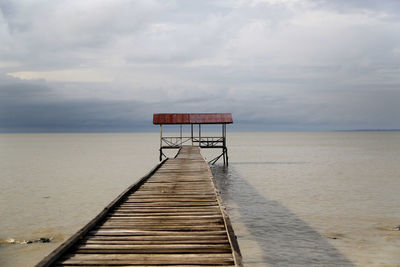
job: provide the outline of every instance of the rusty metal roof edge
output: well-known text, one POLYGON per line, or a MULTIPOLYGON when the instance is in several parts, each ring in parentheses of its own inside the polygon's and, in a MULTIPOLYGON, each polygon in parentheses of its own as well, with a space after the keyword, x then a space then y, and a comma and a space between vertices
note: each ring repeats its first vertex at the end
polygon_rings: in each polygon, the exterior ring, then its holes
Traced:
POLYGON ((229 124, 233 123, 232 113, 153 113, 153 124, 159 125, 164 124, 229 124))

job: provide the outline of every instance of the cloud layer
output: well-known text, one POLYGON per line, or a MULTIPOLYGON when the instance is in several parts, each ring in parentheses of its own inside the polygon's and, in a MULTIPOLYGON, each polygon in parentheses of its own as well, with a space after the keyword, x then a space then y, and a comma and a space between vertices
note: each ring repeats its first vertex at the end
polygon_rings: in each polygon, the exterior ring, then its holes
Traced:
POLYGON ((157 112, 232 112, 241 129, 258 130, 326 130, 369 128, 400 128, 400 27, 400 4, 396 1, 308 1, 302 0, 226 1, 24 1, 2 1, 0 7, 0 131, 110 131, 151 129, 151 114, 157 112))

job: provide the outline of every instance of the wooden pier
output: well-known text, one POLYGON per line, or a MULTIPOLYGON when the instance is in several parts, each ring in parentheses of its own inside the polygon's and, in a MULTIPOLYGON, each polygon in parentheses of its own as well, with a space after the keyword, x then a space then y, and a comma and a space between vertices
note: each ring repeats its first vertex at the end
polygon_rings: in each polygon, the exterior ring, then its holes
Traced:
POLYGON ((209 166, 200 153, 200 148, 193 146, 183 146, 174 159, 166 159, 137 183, 131 186, 109 205, 93 220, 39 263, 37 267, 50 266, 242 266, 240 251, 228 217, 223 208, 215 187, 209 166))

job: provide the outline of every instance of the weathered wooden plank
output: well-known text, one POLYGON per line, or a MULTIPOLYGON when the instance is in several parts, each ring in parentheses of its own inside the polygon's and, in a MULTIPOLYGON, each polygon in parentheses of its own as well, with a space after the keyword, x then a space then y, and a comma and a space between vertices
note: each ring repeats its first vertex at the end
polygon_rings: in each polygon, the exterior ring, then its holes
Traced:
POLYGON ((156 201, 201 201, 215 201, 216 199, 215 197, 211 197, 193 196, 187 196, 181 197, 177 196, 173 195, 175 196, 155 196, 135 197, 131 197, 126 200, 129 201, 145 201, 149 200, 156 201))
POLYGON ((105 253, 109 254, 116 253, 125 253, 123 254, 129 253, 134 254, 138 253, 142 254, 145 253, 149 253, 153 254, 157 253, 224 253, 231 252, 231 249, 229 243, 227 244, 161 244, 145 245, 141 245, 123 244, 125 245, 117 244, 87 244, 81 245, 76 249, 76 253, 105 253))
MULTIPOLYGON (((135 265, 129 264, 131 265, 123 264, 124 265, 119 264, 116 266, 123 267, 139 267, 137 266, 146 267, 166 267, 164 266, 173 267, 197 267, 216 266, 236 266, 234 265, 225 264, 221 265, 212 265, 214 264, 208 265, 209 264, 205 265, 203 264, 201 265, 192 265, 194 264, 186 265, 188 264, 182 265, 164 265, 166 264, 160 265, 153 265, 155 264, 149 265, 145 264, 135 265)), ((58 264, 54 266, 56 267, 75 266, 95 267, 99 267, 99 265, 93 265, 89 264, 79 265, 73 264, 75 265, 62 264, 58 264)))
POLYGON ((191 225, 195 225, 199 226, 199 224, 210 225, 220 225, 223 223, 223 219, 203 220, 193 220, 189 221, 175 220, 168 220, 156 222, 152 220, 138 220, 132 221, 128 219, 121 217, 124 219, 118 220, 108 221, 105 223, 101 225, 101 227, 108 226, 117 226, 124 225, 128 227, 130 226, 151 225, 159 226, 172 225, 182 225, 186 226, 191 225))
MULTIPOLYGON (((115 261, 122 260, 133 260, 137 259, 141 260, 146 259, 150 259, 150 257, 154 257, 154 259, 159 260, 177 259, 180 260, 185 259, 192 260, 190 259, 197 260, 204 260, 216 258, 217 259, 232 259, 232 253, 216 253, 211 255, 207 254, 190 253, 186 254, 151 254, 153 255, 145 254, 138 254, 132 255, 126 254, 122 255, 110 254, 87 254, 71 253, 64 256, 63 260, 71 259, 80 260, 117 260, 115 261)), ((190 264, 190 262, 187 263, 190 264)))
MULTIPOLYGON (((211 265, 207 264, 208 265, 201 264, 203 265, 191 265, 193 264, 187 265, 188 264, 182 265, 164 265, 166 264, 160 265, 153 265, 155 264, 149 265, 145 264, 135 265, 131 265, 133 264, 128 265, 122 264, 124 265, 119 264, 116 266, 123 267, 139 267, 137 266, 146 267, 166 267, 164 266, 173 267, 200 267, 213 266, 217 266, 212 264, 211 265)), ((74 264, 75 265, 62 264, 58 264, 54 266, 56 267, 75 266, 95 267, 99 267, 99 265, 90 265, 86 264, 82 265, 78 265, 74 264)), ((234 265, 224 264, 222 265, 216 265, 219 266, 236 266, 234 265)))
MULTIPOLYGON (((174 210, 179 212, 179 210, 184 209, 207 209, 211 208, 218 209, 218 202, 216 201, 208 201, 205 203, 212 203, 214 207, 199 207, 195 206, 177 207, 178 208, 170 207, 159 207, 152 205, 154 206, 142 207, 138 208, 138 210, 155 209, 159 209, 174 210)), ((117 208, 116 206, 115 210, 121 209, 125 209, 128 207, 126 206, 131 206, 135 204, 133 203, 121 203, 117 208)), ((183 210, 186 211, 188 210, 183 210)), ((130 209, 132 209, 131 207, 130 209)))
POLYGON ((153 245, 172 244, 225 244, 229 246, 230 244, 228 240, 226 239, 215 240, 211 240, 207 239, 208 240, 169 240, 167 243, 166 240, 152 241, 148 241, 144 240, 140 241, 134 241, 130 240, 126 241, 120 240, 121 241, 115 240, 88 240, 82 243, 83 244, 94 244, 115 245, 119 245, 117 244, 124 245, 153 245))
POLYGON ((218 203, 215 201, 211 202, 171 202, 151 203, 125 203, 120 205, 120 207, 152 207, 150 206, 159 207, 176 207, 195 206, 218 206, 218 203))
POLYGON ((214 200, 215 201, 209 200, 200 200, 182 199, 164 199, 166 200, 158 199, 147 199, 145 200, 130 200, 125 202, 125 204, 134 204, 138 203, 142 204, 151 203, 156 203, 161 205, 165 203, 201 203, 210 203, 214 204, 218 203, 214 200))
MULTIPOLYGON (((206 213, 211 213, 215 214, 216 210, 217 212, 216 206, 199 206, 195 207, 181 207, 177 208, 173 207, 162 207, 164 208, 150 207, 136 208, 134 207, 130 208, 128 207, 114 210, 115 213, 130 213, 141 214, 139 213, 151 215, 157 213, 175 214, 179 213, 179 208, 182 209, 182 212, 199 214, 203 212, 206 213)), ((216 213, 219 214, 221 213, 216 213)))
POLYGON ((165 191, 172 190, 184 192, 184 191, 195 192, 206 192, 213 189, 211 186, 198 186, 194 187, 188 184, 182 185, 174 184, 176 185, 153 186, 145 186, 140 189, 140 191, 165 191))
POLYGON ((125 229, 142 229, 147 226, 153 229, 155 228, 166 229, 169 227, 179 229, 181 229, 177 226, 181 226, 186 228, 197 229, 216 228, 217 226, 221 227, 221 221, 199 222, 192 221, 190 222, 179 222, 175 221, 162 223, 144 222, 117 221, 117 222, 110 223, 104 224, 98 227, 98 229, 123 229, 125 226, 125 229))
POLYGON ((210 188, 210 183, 209 183, 205 181, 197 180, 196 182, 192 180, 190 181, 189 179, 182 182, 180 182, 170 179, 173 181, 169 182, 157 182, 153 180, 154 181, 150 182, 143 186, 143 188, 150 187, 183 187, 194 186, 210 188))
POLYGON ((166 197, 170 196, 175 197, 198 197, 202 196, 207 197, 215 197, 215 194, 205 193, 188 193, 184 192, 166 193, 167 192, 161 193, 156 193, 142 192, 139 192, 135 193, 136 198, 137 197, 141 196, 152 197, 166 197))
POLYGON ((140 265, 145 265, 166 264, 170 265, 189 264, 198 264, 203 265, 207 264, 212 265, 225 265, 234 263, 231 253, 217 254, 211 254, 205 254, 141 254, 75 254, 68 257, 64 260, 60 262, 61 264, 72 265, 83 265, 87 264, 102 265, 119 265, 123 264, 140 265))
POLYGON ((141 215, 137 215, 136 213, 132 213, 132 215, 124 213, 122 214, 111 213, 113 214, 110 214, 109 218, 113 219, 114 218, 128 218, 133 220, 137 219, 144 220, 150 220, 161 221, 173 219, 187 220, 208 219, 222 219, 223 217, 219 214, 206 215, 203 213, 196 213, 188 215, 184 215, 180 213, 173 213, 175 214, 167 213, 162 213, 162 216, 158 216, 150 215, 145 216, 141 215))
POLYGON ((142 260, 117 260, 119 261, 111 260, 101 260, 103 261, 95 260, 87 260, 83 261, 75 260, 69 260, 63 261, 61 266, 143 266, 152 266, 150 267, 159 266, 174 266, 180 264, 184 264, 185 267, 188 267, 187 263, 192 264, 202 264, 199 266, 224 266, 228 265, 230 266, 235 263, 233 260, 223 259, 203 259, 205 260, 197 259, 198 260, 192 259, 169 259, 166 265, 164 260, 158 260, 152 257, 142 260))
POLYGON ((225 229, 223 225, 187 225, 189 226, 183 225, 134 225, 136 226, 129 227, 127 226, 118 228, 116 227, 99 227, 99 230, 115 230, 126 229, 126 231, 129 231, 130 229, 135 230, 135 229, 139 230, 158 231, 212 231, 225 230, 225 229))
POLYGON ((160 235, 138 236, 89 236, 83 240, 83 242, 90 241, 147 241, 176 241, 195 240, 199 241, 204 240, 208 241, 215 240, 228 240, 228 237, 225 235, 218 235, 214 234, 206 235, 195 235, 197 234, 189 235, 180 235, 174 234, 176 235, 160 235))
POLYGON ((185 197, 187 198, 171 198, 173 197, 167 198, 158 198, 152 197, 154 198, 144 198, 140 199, 134 198, 129 199, 124 203, 151 203, 156 202, 154 203, 165 202, 214 202, 215 204, 216 200, 217 199, 203 198, 194 198, 196 197, 191 198, 185 197))
POLYGON ((195 225, 204 224, 216 224, 223 225, 223 219, 208 219, 200 220, 202 219, 194 220, 178 220, 180 219, 174 220, 173 219, 167 220, 169 219, 163 220, 155 220, 135 219, 131 219, 128 217, 117 217, 106 221, 106 222, 99 226, 114 225, 168 225, 186 225, 191 224, 195 225))
MULTIPOLYGON (((110 213, 111 216, 117 216, 115 217, 122 216, 136 216, 145 218, 153 216, 155 217, 166 216, 175 216, 173 215, 178 213, 167 212, 158 212, 160 213, 155 212, 151 213, 147 212, 148 213, 143 213, 127 211, 120 211, 116 212, 110 213)), ((179 213, 182 216, 195 216, 199 215, 204 216, 220 216, 220 214, 216 212, 206 212, 202 211, 204 212, 183 212, 179 213)))
POLYGON ((167 236, 172 235, 200 235, 198 236, 205 235, 219 235, 226 236, 226 231, 219 230, 201 231, 192 231, 188 232, 182 231, 159 231, 153 230, 155 231, 137 230, 96 230, 90 232, 90 235, 103 236, 122 236, 140 236, 145 235, 149 236, 156 235, 160 236, 165 235, 167 236))

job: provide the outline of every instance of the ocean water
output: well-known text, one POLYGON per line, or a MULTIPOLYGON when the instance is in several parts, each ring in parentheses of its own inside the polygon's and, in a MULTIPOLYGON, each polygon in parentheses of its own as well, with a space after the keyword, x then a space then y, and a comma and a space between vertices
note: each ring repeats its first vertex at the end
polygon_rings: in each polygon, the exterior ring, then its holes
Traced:
MULTIPOLYGON (((225 167, 218 163, 212 167, 216 182, 235 229, 244 260, 245 266, 400 266, 400 232, 398 228, 400 221, 400 132, 344 132, 340 133, 228 133, 229 167, 225 167)), ((0 266, 33 266, 89 221, 123 190, 150 170, 158 161, 159 134, 147 133, 128 134, 1 134, 0 140, 0 266), (29 240, 37 240, 43 237, 51 238, 51 243, 25 243, 29 240)), ((219 151, 203 150, 203 155, 209 160, 219 151)))

